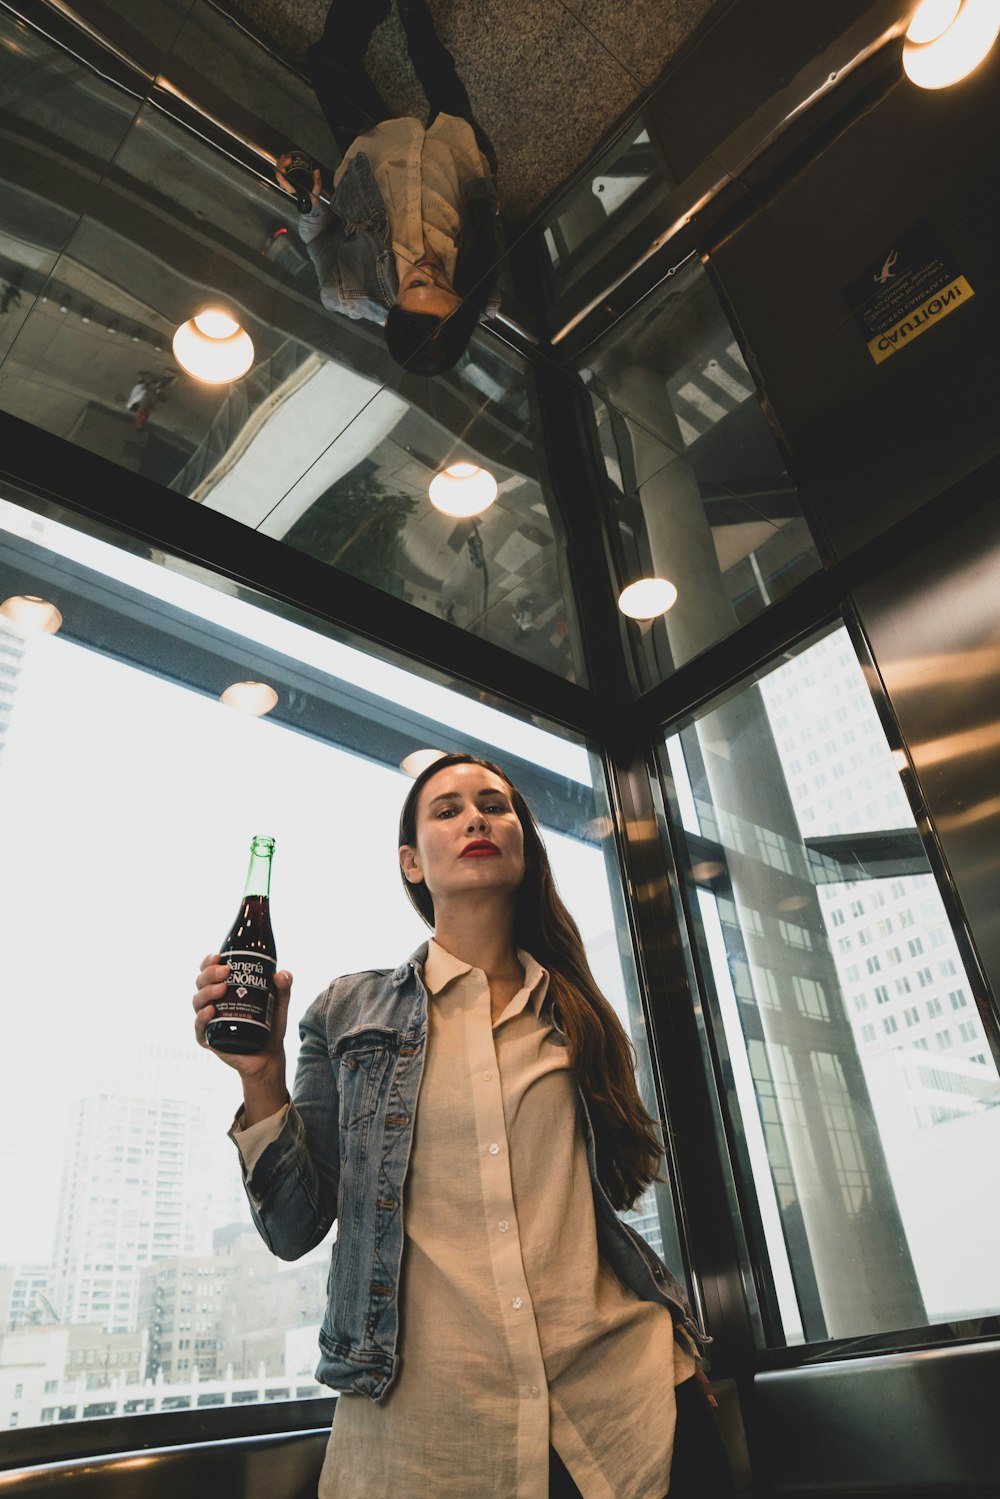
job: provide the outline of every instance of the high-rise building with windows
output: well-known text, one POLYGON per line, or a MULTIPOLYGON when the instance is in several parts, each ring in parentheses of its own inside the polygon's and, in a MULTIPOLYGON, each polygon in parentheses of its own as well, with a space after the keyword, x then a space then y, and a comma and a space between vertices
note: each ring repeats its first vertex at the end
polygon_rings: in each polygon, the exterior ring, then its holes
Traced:
POLYGON ((144 1265, 182 1255, 210 1254, 213 1229, 247 1215, 230 1144, 218 1130, 218 1107, 211 1107, 212 1095, 200 1094, 188 1056, 161 1048, 149 1050, 132 1088, 107 1086, 80 1098, 71 1110, 60 1195, 52 1273, 52 1299, 62 1322, 99 1324, 112 1333, 135 1329, 140 1268, 144 1265))

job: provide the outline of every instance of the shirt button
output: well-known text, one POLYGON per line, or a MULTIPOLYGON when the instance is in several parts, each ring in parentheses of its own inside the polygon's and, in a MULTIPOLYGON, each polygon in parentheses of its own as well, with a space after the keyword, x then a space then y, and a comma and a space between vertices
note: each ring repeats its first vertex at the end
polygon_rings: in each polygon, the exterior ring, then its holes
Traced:
POLYGON ((487 1081, 491 1080, 493 1075, 490 1070, 484 1070, 482 1073, 482 1078, 487 1081))
POLYGON ((530 1393, 533 1398, 538 1398, 540 1395, 540 1390, 538 1386, 532 1385, 530 1389, 530 1393))
POLYGON ((495 1157, 500 1151, 500 1144, 494 1142, 489 1145, 489 1153, 495 1157))
POLYGON ((510 1225, 508 1220, 500 1220, 498 1227, 499 1231, 503 1233, 509 1230, 510 1225))
POLYGON ((523 1305, 523 1300, 519 1295, 512 1299, 512 1307, 516 1310, 520 1309, 523 1305))

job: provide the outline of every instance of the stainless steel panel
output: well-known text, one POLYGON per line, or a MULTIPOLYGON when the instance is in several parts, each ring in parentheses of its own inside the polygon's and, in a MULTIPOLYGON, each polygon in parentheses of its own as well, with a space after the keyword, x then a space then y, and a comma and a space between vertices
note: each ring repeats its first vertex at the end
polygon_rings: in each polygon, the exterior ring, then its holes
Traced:
POLYGON ((1000 994, 1000 606, 1000 501, 958 522, 949 533, 938 535, 856 594, 856 602, 879 671, 915 768, 920 788, 950 868, 994 996, 1000 994))
POLYGON ((1000 1342, 859 1359, 758 1375, 754 1385, 759 1446, 768 1452, 775 1493, 854 1493, 911 1495, 915 1493, 996 1493, 1000 1484, 1000 1463, 996 1440, 996 1393, 1000 1386, 1000 1342))
POLYGON ((329 1434, 325 1429, 320 1431, 207 1442, 96 1457, 0 1472, 0 1496, 19 1499, 44 1494, 49 1499, 67 1495, 82 1499, 178 1499, 220 1499, 304 1499, 314 1494, 329 1434))

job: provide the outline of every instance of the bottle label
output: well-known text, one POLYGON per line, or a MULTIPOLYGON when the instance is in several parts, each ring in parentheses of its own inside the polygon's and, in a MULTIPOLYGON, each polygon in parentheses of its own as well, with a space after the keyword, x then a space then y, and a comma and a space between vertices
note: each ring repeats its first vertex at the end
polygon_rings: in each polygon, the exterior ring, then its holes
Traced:
POLYGON ((221 954, 222 962, 227 963, 231 969, 225 996, 215 1004, 217 1019, 262 1025, 269 1030, 272 1022, 274 1003, 273 977, 276 969, 276 961, 265 954, 230 950, 221 954))

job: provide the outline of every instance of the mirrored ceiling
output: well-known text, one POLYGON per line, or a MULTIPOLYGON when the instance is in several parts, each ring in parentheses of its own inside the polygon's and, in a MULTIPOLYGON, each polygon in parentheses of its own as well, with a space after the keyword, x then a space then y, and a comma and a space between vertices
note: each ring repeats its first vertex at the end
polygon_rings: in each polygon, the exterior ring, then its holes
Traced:
MULTIPOLYGON (((340 318, 318 304, 314 269, 295 231, 293 205, 264 175, 197 134, 150 97, 98 72, 13 17, 2 14, 0 36, 5 61, 0 100, 7 122, 6 191, 0 198, 0 409, 318 558, 566 678, 580 683, 584 675, 561 524, 549 485, 528 363, 500 337, 481 329, 455 371, 433 380, 407 375, 390 360, 376 324, 340 318), (176 328, 211 302, 222 303, 253 339, 254 361, 247 375, 226 385, 205 385, 180 369, 170 347, 176 328), (482 515, 460 520, 434 509, 428 493, 434 475, 459 462, 485 469, 497 483, 496 499, 482 515)), ((185 77, 217 15, 197 4, 179 26, 170 52, 172 77, 185 77)), ((280 63, 256 47, 254 69, 285 77, 280 63)), ((289 118, 305 107, 293 84, 282 95, 289 118)))

